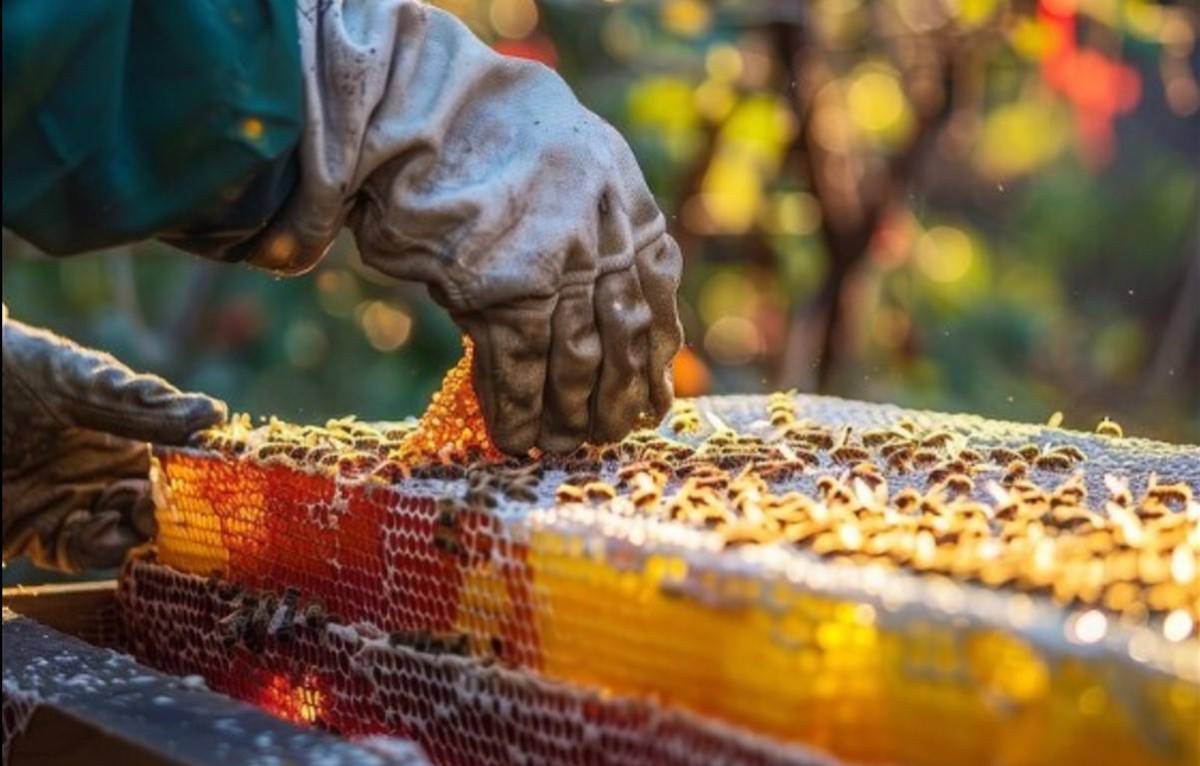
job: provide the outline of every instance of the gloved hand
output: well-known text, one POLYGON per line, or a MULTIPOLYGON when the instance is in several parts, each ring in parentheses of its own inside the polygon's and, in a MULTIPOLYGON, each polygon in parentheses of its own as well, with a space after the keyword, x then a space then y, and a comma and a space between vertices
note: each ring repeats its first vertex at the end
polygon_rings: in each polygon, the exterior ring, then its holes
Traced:
POLYGON ((149 483, 150 452, 147 443, 182 444, 196 430, 222 422, 226 416, 225 404, 201 395, 182 393, 158 377, 138 375, 107 354, 85 349, 59 336, 10 319, 6 306, 3 312, 3 559, 26 554, 39 566, 69 571, 116 566, 129 548, 146 540, 155 530, 149 483))
POLYGON ((476 343, 474 382, 494 442, 508 453, 522 453, 535 445, 547 451, 568 451, 586 439, 599 443, 619 439, 640 422, 658 422, 673 400, 669 366, 683 339, 675 302, 682 259, 628 146, 613 128, 582 106, 559 76, 540 64, 495 55, 451 15, 413 0, 322 2, 300 0, 299 19, 308 117, 301 146, 301 184, 281 213, 250 247, 255 265, 292 273, 308 269, 324 255, 343 222, 352 227, 365 263, 395 277, 422 281, 476 343))

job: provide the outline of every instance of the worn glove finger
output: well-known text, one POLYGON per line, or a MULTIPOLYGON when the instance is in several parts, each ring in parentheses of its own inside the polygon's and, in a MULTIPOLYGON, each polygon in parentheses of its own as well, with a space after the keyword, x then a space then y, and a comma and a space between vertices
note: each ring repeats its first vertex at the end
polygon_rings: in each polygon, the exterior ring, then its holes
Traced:
POLYGON ((682 343, 682 326, 679 320, 676 296, 682 276, 682 257, 677 244, 666 231, 665 220, 640 170, 636 159, 627 143, 615 129, 606 125, 612 159, 617 168, 616 175, 622 181, 611 190, 628 213, 635 243, 635 260, 638 277, 652 315, 647 375, 655 419, 661 419, 669 409, 673 399, 672 362, 682 343))
POLYGON ((634 270, 627 269, 601 277, 596 287, 597 322, 600 334, 603 354, 600 374, 591 405, 592 422, 591 441, 598 444, 618 441, 636 427, 648 423, 654 412, 646 373, 651 315, 634 270))
POLYGON ((3 535, 5 560, 23 554, 42 567, 72 571, 93 565, 89 562, 111 559, 109 553, 94 557, 87 553, 86 540, 97 538, 109 548, 108 542, 137 538, 138 542, 148 539, 154 531, 153 504, 148 478, 150 462, 149 448, 144 442, 124 439, 106 433, 70 428, 60 434, 52 452, 40 456, 38 460, 5 467, 3 487, 3 535), (103 524, 88 526, 87 515, 114 511, 127 531, 112 532, 103 524))
POLYGON ((125 479, 111 483, 103 491, 93 505, 94 511, 114 510, 122 514, 123 522, 135 531, 143 541, 152 538, 157 532, 157 524, 154 513, 154 502, 151 481, 147 478, 125 479))
POLYGON ((456 318, 475 343, 474 376, 476 390, 491 438, 498 448, 510 454, 522 455, 535 445, 541 424, 547 360, 551 339, 550 317, 555 305, 555 299, 538 299, 493 307, 487 311, 456 318))
POLYGON ((649 357, 647 373, 652 407, 656 420, 661 420, 670 409, 674 396, 672 372, 672 363, 682 343, 683 333, 678 311, 676 296, 682 274, 682 258, 678 245, 670 235, 664 233, 656 242, 640 249, 635 258, 637 272, 651 315, 649 357))
POLYGON ((537 446, 546 452, 563 453, 578 447, 589 435, 589 401, 596 383, 601 359, 601 345, 594 314, 594 287, 588 274, 587 279, 563 287, 551 321, 552 335, 544 409, 537 446))
POLYGON ((135 373, 109 354, 84 348, 65 338, 5 317, 3 333, 3 370, 12 387, 6 386, 5 409, 14 404, 38 408, 43 416, 63 427, 75 426, 111 433, 132 439, 169 444, 183 444, 194 431, 223 422, 228 413, 224 403, 200 394, 186 394, 157 376, 135 373), (7 401, 10 395, 21 403, 7 401))
POLYGON ((626 211, 611 194, 602 203, 600 222, 600 273, 595 290, 595 312, 603 353, 597 386, 591 404, 591 442, 598 443, 618 441, 639 424, 650 410, 650 395, 646 373, 651 315, 633 265, 633 237, 626 211))
POLYGON ((97 513, 83 512, 72 515, 60 535, 58 557, 59 567, 68 571, 79 571, 110 568, 119 566, 130 549, 145 542, 146 538, 131 524, 127 516, 116 510, 110 510, 97 513))

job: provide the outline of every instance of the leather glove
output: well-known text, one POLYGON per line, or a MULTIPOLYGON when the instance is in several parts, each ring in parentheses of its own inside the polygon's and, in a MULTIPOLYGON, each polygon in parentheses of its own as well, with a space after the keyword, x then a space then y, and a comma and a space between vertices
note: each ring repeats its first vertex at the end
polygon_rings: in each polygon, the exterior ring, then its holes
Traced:
POLYGON ((107 354, 85 349, 62 337, 10 319, 6 306, 3 313, 3 559, 26 554, 39 566, 67 571, 118 566, 129 548, 147 540, 155 530, 149 481, 150 454, 147 442, 182 445, 193 432, 225 420, 225 404, 201 395, 182 393, 158 377, 138 375, 107 354))
POLYGON ((494 442, 508 453, 522 453, 535 446, 554 453, 570 450, 586 439, 597 443, 618 440, 639 423, 657 423, 672 403, 670 364, 683 339, 675 301, 682 259, 627 144, 612 127, 583 107, 556 73, 538 63, 497 56, 451 15, 412 0, 324 2, 300 0, 299 18, 307 113, 301 148, 301 184, 275 220, 251 245, 252 264, 291 273, 310 269, 324 254, 344 222, 354 230, 364 263, 394 277, 421 281, 475 343, 475 387, 494 442))

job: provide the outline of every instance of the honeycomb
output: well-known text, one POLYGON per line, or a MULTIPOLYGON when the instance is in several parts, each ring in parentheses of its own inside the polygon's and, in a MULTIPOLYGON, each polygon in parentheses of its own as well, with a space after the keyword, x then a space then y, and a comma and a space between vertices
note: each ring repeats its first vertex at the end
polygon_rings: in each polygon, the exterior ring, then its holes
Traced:
MULTIPOLYGON (((200 448, 159 450, 155 477, 160 531, 153 560, 131 562, 122 576, 121 601, 134 654, 168 671, 204 674, 212 685, 287 717, 345 732, 411 735, 441 763, 598 763, 812 762, 828 757, 861 763, 1184 764, 1200 759, 1200 449, 1127 438, 1108 420, 1093 434, 788 393, 759 397, 719 397, 680 401, 660 428, 567 455, 515 460, 461 441, 419 437, 423 427, 332 421, 322 428, 241 421, 206 435, 200 448)), ((451 393, 439 422, 451 424, 462 398, 451 393)))
POLYGON ((445 462, 460 462, 474 458, 498 459, 502 455, 491 442, 473 384, 472 371, 474 348, 470 338, 463 336, 464 356, 446 375, 439 391, 434 394, 429 405, 416 428, 403 435, 389 457, 404 465, 421 465, 432 461, 445 462))

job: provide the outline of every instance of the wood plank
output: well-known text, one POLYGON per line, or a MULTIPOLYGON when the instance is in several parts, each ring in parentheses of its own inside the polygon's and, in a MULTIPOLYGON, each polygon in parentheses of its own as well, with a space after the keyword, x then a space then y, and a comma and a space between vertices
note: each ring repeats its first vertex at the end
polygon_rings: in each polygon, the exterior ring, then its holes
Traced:
POLYGON ((3 606, 62 632, 96 645, 113 646, 118 636, 115 603, 117 580, 42 585, 30 587, 16 586, 3 589, 3 606))
POLYGON ((208 690, 199 679, 183 679, 157 671, 113 650, 98 648, 6 609, 3 614, 3 690, 7 727, 9 710, 33 708, 32 715, 18 724, 9 748, 10 764, 129 764, 133 766, 210 766, 214 764, 294 764, 298 766, 423 766, 427 763, 409 743, 404 743, 408 757, 395 758, 313 728, 295 725, 247 704, 208 690))

